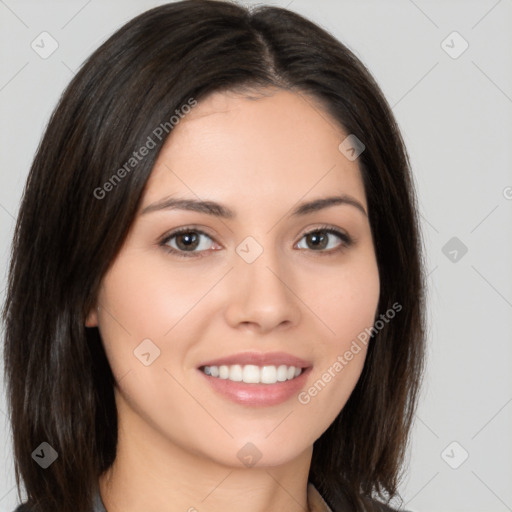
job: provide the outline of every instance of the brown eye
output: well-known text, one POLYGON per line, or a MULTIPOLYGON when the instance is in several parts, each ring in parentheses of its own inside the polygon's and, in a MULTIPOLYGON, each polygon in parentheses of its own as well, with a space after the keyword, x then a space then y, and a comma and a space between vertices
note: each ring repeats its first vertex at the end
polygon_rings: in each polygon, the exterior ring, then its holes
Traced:
POLYGON ((314 232, 306 234, 306 239, 308 244, 310 248, 320 249, 324 249, 328 246, 329 239, 328 235, 325 233, 317 231, 319 232, 314 232))
POLYGON ((192 232, 188 232, 176 235, 175 234, 176 244, 180 250, 186 250, 184 251, 192 250, 196 249, 199 244, 199 237, 196 233, 192 232))
POLYGON ((187 227, 172 232, 161 241, 159 245, 163 246, 168 252, 179 256, 188 257, 201 257, 203 253, 210 249, 211 241, 209 244, 208 240, 212 241, 211 237, 203 231, 193 228, 187 227))
POLYGON ((332 228, 318 228, 314 230, 304 234, 303 239, 305 239, 307 247, 298 247, 309 249, 316 252, 323 252, 330 253, 347 247, 352 244, 352 239, 346 234, 332 228), (336 243, 336 238, 342 242, 336 243))

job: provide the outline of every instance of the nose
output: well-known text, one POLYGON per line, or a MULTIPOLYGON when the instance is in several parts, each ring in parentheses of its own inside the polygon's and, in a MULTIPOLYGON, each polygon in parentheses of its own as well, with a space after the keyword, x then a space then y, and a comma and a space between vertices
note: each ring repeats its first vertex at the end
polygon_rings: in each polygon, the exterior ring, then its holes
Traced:
POLYGON ((293 277, 292 269, 283 262, 278 260, 275 250, 265 248, 260 256, 250 264, 237 254, 229 285, 234 288, 230 291, 230 298, 225 312, 227 321, 233 328, 245 327, 261 334, 280 328, 290 328, 298 324, 301 316, 300 306, 301 302, 296 289, 297 284, 293 277))

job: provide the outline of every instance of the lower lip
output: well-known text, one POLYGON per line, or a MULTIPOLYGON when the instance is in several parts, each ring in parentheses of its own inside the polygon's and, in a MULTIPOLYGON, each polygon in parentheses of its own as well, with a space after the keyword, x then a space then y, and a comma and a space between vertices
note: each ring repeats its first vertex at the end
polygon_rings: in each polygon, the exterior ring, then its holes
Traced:
POLYGON ((235 382, 228 379, 223 379, 206 375, 203 371, 198 370, 212 387, 216 391, 220 394, 237 403, 250 406, 268 406, 280 404, 297 395, 304 386, 311 367, 303 370, 299 376, 293 379, 273 384, 252 384, 241 382, 235 382))

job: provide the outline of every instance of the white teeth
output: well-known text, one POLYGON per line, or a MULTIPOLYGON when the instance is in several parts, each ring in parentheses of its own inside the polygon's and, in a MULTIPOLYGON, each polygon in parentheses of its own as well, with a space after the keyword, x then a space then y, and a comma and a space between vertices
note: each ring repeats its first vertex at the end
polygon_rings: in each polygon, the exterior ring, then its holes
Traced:
POLYGON ((274 384, 277 382, 283 382, 287 380, 291 380, 299 376, 302 372, 302 368, 293 366, 281 365, 277 367, 272 365, 260 367, 256 365, 223 365, 219 366, 206 366, 201 369, 205 374, 217 378, 226 379, 237 382, 252 383, 274 384))
POLYGON ((277 380, 281 382, 283 382, 287 380, 287 366, 285 365, 280 365, 277 369, 277 380))
POLYGON ((237 382, 242 381, 243 376, 242 372, 242 368, 241 365, 233 365, 229 367, 229 375, 228 379, 237 382))
POLYGON ((260 379, 261 383, 271 384, 276 382, 277 380, 277 371, 275 366, 265 366, 261 368, 260 373, 260 379))
POLYGON ((259 383, 260 379, 260 371, 258 367, 259 366, 251 365, 245 365, 243 368, 242 380, 246 383, 259 383))
MULTIPOLYGON (((228 379, 229 375, 229 367, 225 365, 221 365, 219 368, 219 377, 223 379, 228 379)), ((210 369, 213 368, 215 367, 210 367, 210 369)), ((204 368, 209 368, 207 367, 206 367, 204 368)))

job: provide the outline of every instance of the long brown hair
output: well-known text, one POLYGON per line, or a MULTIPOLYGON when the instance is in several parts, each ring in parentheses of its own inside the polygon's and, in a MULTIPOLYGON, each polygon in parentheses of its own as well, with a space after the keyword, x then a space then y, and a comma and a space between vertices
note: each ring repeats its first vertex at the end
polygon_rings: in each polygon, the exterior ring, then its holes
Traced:
POLYGON ((344 409, 314 445, 309 477, 335 512, 347 499, 354 510, 363 511, 373 498, 388 499, 396 495, 424 365, 424 270, 416 200, 407 152, 390 108, 367 68, 341 42, 310 21, 286 9, 265 6, 249 9, 224 1, 188 0, 159 6, 136 17, 116 32, 88 58, 62 95, 39 146, 28 177, 15 230, 3 318, 5 325, 4 365, 19 499, 23 480, 31 510, 39 512, 72 511, 89 512, 99 475, 113 463, 116 454, 117 418, 113 389, 115 383, 97 329, 85 329, 84 320, 93 303, 102 277, 119 250, 132 223, 146 183, 166 136, 153 137, 156 147, 104 195, 98 192, 160 125, 192 98, 199 101, 213 91, 276 87, 310 95, 318 100, 349 134, 354 134, 366 147, 358 159, 364 183, 381 284, 378 312, 383 313, 398 302, 404 309, 372 336, 362 374, 344 409), (58 459, 45 470, 33 461, 32 452, 45 441, 58 453, 58 459))

